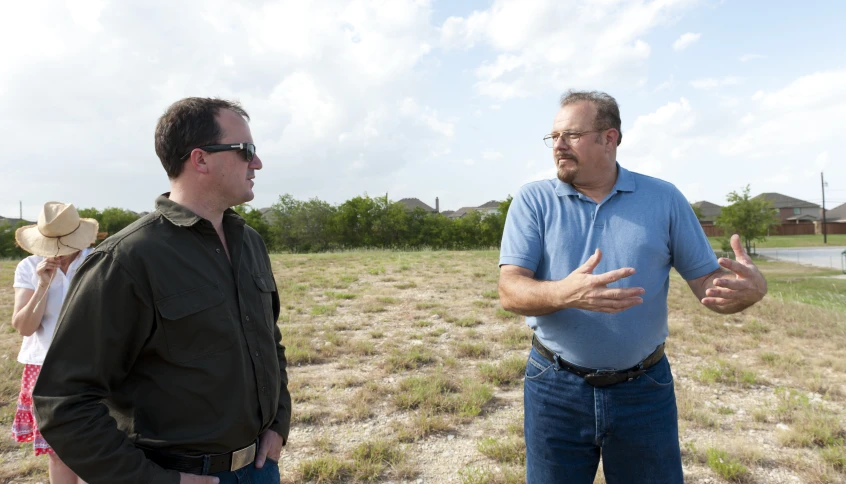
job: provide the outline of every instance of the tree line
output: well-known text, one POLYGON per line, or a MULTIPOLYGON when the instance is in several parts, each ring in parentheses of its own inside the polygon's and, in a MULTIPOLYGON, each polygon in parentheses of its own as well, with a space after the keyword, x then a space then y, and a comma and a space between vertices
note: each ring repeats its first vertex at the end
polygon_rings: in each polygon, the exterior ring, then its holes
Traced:
MULTIPOLYGON (((502 202, 495 213, 487 214, 477 211, 472 211, 459 218, 452 219, 420 208, 408 210, 406 206, 383 197, 357 196, 336 206, 319 199, 299 200, 286 193, 265 212, 245 204, 233 207, 263 238, 270 251, 299 253, 371 248, 382 249, 413 250, 417 249, 450 250, 484 249, 499 247, 511 196, 502 202)), ((723 208, 715 224, 724 228, 726 234, 739 233, 748 250, 752 241, 764 239, 770 226, 779 224, 770 202, 750 199, 748 185, 741 193, 731 192, 727 197, 729 205, 723 208)), ((96 219, 100 225, 100 231, 109 234, 116 233, 135 221, 140 215, 128 210, 110 207, 100 211, 94 208, 79 209, 80 217, 96 219)), ((26 222, 12 226, 7 222, 0 221, 0 258, 21 258, 28 255, 14 244, 14 230, 26 222)), ((727 237, 723 243, 725 251, 730 251, 727 237)), ((694 207, 699 219, 702 214, 694 207)))
MULTIPOLYGON (((316 252, 367 248, 409 250, 421 249, 448 250, 484 249, 498 247, 501 239, 506 215, 511 202, 511 197, 502 202, 495 213, 487 214, 473 210, 461 217, 453 219, 418 208, 410 210, 404 205, 384 197, 357 196, 336 206, 319 199, 299 200, 286 193, 265 212, 246 204, 233 207, 263 238, 269 250, 275 252, 316 252)), ((78 209, 80 217, 97 219, 100 233, 115 234, 138 219, 140 215, 125 209, 111 207, 100 211, 94 208, 78 209)), ((15 245, 13 231, 27 222, 20 222, 12 226, 7 222, 0 222, 0 258, 21 258, 29 255, 15 245)))

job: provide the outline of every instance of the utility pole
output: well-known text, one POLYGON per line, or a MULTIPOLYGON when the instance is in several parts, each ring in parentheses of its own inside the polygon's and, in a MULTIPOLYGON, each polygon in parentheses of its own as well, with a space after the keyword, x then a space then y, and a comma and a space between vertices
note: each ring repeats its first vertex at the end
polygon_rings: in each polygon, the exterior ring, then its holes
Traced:
POLYGON ((827 244, 827 230, 826 226, 825 205, 825 187, 826 185, 824 179, 824 175, 822 171, 821 173, 822 200, 822 229, 824 237, 824 244, 827 244))
POLYGON ((22 201, 19 201, 19 220, 22 221, 22 201))

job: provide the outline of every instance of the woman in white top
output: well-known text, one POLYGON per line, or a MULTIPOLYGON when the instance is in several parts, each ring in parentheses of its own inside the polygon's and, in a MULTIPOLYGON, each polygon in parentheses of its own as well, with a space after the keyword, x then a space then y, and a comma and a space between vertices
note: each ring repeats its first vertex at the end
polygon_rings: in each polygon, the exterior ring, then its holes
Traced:
POLYGON ((90 251, 98 231, 98 222, 93 219, 81 219, 73 205, 56 202, 49 202, 44 205, 37 224, 19 228, 15 235, 18 246, 33 254, 20 262, 16 268, 14 281, 15 297, 12 325, 24 337, 17 361, 25 365, 21 382, 21 390, 12 429, 17 442, 33 442, 35 456, 45 454, 50 455, 49 470, 51 484, 83 482, 57 456, 40 434, 32 412, 32 391, 52 340, 59 315, 72 278, 90 251))

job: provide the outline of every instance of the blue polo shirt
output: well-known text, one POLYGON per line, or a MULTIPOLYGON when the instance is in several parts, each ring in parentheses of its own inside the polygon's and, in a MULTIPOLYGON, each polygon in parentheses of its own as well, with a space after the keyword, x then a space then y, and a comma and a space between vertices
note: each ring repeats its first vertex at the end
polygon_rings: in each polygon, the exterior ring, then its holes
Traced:
POLYGON ((557 179, 534 182, 524 185, 512 201, 507 217, 501 247, 500 265, 515 265, 532 270, 536 280, 561 280, 588 260, 597 247, 602 250, 602 259, 593 274, 598 274, 625 267, 634 267, 636 273, 607 287, 644 287, 643 303, 616 314, 568 309, 537 317, 527 317, 526 321, 543 344, 569 362, 588 368, 613 369, 629 369, 647 356, 668 336, 667 303, 670 267, 675 268, 686 281, 697 278, 719 269, 717 259, 690 205, 677 188, 668 182, 626 170, 618 165, 618 178, 609 195, 599 204, 557 179))

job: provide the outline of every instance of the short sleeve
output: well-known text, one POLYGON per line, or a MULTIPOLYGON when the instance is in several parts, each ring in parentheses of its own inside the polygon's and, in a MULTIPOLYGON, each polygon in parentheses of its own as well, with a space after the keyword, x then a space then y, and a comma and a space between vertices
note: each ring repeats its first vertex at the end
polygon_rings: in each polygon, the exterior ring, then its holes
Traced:
POLYGON ((685 280, 692 280, 703 276, 715 271, 720 268, 715 254, 691 206, 678 190, 674 190, 673 199, 673 205, 671 211, 670 244, 673 266, 685 280))
POLYGON ((516 265, 536 272, 539 264, 542 251, 542 236, 541 236, 537 203, 529 189, 530 185, 524 185, 512 201, 507 214, 501 245, 501 251, 499 265, 516 265))
POLYGON ((35 270, 36 266, 36 262, 34 262, 32 257, 28 257, 20 262, 16 267, 13 285, 14 288, 21 288, 25 289, 36 290, 37 280, 35 270))

